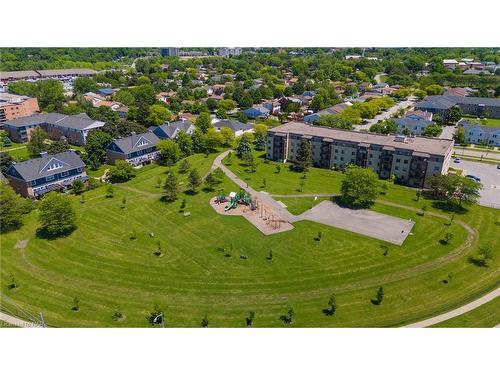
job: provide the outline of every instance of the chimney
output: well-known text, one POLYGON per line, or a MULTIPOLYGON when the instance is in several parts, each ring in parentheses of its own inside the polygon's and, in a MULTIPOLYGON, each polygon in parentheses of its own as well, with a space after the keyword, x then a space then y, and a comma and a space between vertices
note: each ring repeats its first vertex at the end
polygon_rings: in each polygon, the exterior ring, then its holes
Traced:
POLYGON ((49 152, 44 151, 40 152, 40 157, 44 157, 45 156, 49 154, 47 153, 49 152))

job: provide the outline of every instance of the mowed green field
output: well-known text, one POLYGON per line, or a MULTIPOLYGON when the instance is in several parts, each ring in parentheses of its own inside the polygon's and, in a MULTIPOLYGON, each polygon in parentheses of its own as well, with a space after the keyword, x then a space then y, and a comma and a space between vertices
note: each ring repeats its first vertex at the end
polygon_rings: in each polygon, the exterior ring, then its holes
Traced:
POLYGON ((483 119, 471 118, 466 118, 467 121, 471 123, 476 123, 484 126, 493 127, 500 127, 500 119, 487 118, 483 119))
MULTIPOLYGON (((72 197, 78 217, 78 228, 68 237, 50 241, 35 236, 38 225, 36 210, 28 215, 21 229, 1 236, 1 276, 2 308, 22 315, 21 309, 35 315, 42 311, 47 325, 69 327, 150 327, 147 319, 156 304, 165 312, 167 327, 198 327, 205 314, 213 327, 244 327, 249 311, 255 311, 254 327, 282 327, 281 316, 291 307, 295 310, 294 327, 374 327, 397 326, 423 319, 461 305, 499 285, 500 241, 500 211, 476 206, 466 214, 458 215, 449 227, 447 219, 433 216, 429 213, 422 217, 412 211, 377 203, 373 210, 417 221, 412 233, 401 247, 349 232, 310 222, 298 222, 292 231, 266 237, 242 217, 218 215, 207 203, 214 193, 200 191, 195 195, 181 194, 178 201, 168 204, 160 201, 161 189, 155 187, 157 178, 165 179, 166 167, 152 166, 141 170, 133 181, 115 187, 115 197, 105 198, 105 185, 85 194, 85 204, 77 197, 72 197), (496 257, 487 268, 480 268, 471 264, 467 258, 485 243, 495 248, 496 257), (337 295, 338 310, 332 317, 322 313, 332 292, 337 295), (379 286, 384 286, 385 296, 381 305, 375 306, 370 302, 379 286), (463 224, 469 224, 475 233, 470 246, 464 246, 469 235, 463 224), (455 236, 448 246, 438 243, 448 231, 455 236), (116 322, 111 318, 116 309, 123 313, 125 319, 116 322), (80 300, 80 312, 71 311, 74 296, 80 300), (11 275, 15 278, 20 287, 9 289, 11 275), (179 211, 184 198, 189 216, 179 211), (163 256, 154 256, 160 240, 163 256), (323 233, 321 241, 314 240, 319 230, 323 233), (17 246, 20 240, 27 240, 27 247, 17 246), (123 196, 127 201, 125 209, 120 207, 123 196), (136 233, 137 239, 129 239, 132 232, 136 233), (272 249, 273 260, 266 259, 272 249)), ((423 203, 414 201, 414 191, 395 186, 394 195, 401 195, 394 202, 417 208, 423 203)), ((195 155, 190 159, 203 175, 207 172, 215 155, 205 156, 195 155)), ((327 171, 319 186, 336 177, 336 172, 327 171)), ((226 191, 237 190, 231 181, 225 180, 222 185, 226 191)), ((389 193, 383 199, 392 200, 389 193)))

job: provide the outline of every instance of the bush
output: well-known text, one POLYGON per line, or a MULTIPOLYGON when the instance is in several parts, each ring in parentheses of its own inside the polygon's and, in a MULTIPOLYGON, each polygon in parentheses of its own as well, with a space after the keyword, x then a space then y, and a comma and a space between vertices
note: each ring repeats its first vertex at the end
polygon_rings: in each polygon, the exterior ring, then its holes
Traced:
POLYGON ((135 176, 135 170, 130 164, 123 160, 117 160, 114 166, 111 167, 109 171, 108 176, 109 181, 114 182, 124 182, 129 180, 135 176))

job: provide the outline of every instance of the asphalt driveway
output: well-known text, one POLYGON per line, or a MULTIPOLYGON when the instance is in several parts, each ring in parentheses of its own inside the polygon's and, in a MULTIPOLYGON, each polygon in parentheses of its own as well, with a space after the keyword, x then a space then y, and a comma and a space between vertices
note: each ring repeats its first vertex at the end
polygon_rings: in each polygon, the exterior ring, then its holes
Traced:
POLYGON ((463 160, 458 164, 453 163, 453 168, 459 168, 464 170, 464 175, 468 175, 468 174, 476 176, 480 178, 484 188, 481 191, 481 196, 478 203, 481 205, 500 209, 500 169, 497 169, 496 165, 465 160, 463 160))

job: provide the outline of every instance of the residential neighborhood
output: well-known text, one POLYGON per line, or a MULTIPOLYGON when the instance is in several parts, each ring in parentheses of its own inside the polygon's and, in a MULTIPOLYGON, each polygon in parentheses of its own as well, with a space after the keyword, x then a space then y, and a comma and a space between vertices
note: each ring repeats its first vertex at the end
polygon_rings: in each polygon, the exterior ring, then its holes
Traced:
POLYGON ((0 48, 0 161, 2 296, 0 321, 55 327, 159 328, 164 327, 225 327, 232 328, 469 326, 471 321, 484 328, 499 324, 498 304, 489 305, 498 292, 500 177, 500 48, 341 48, 161 47, 140 48, 57 49, 45 48, 0 48), (460 309, 473 301, 485 320, 454 320, 470 316, 460 309))

